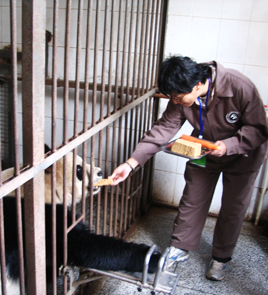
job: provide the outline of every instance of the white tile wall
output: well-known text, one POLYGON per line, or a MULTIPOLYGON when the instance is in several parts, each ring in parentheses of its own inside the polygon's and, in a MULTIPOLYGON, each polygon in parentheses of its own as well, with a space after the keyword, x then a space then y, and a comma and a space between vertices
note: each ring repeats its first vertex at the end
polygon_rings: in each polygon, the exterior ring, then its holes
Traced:
MULTIPOLYGON (((262 22, 250 22, 250 25, 248 33, 247 52, 246 57, 245 64, 263 67, 268 67, 268 44, 267 40, 268 32, 268 20, 266 23, 262 22)), ((267 92, 266 95, 267 97, 267 92)))
POLYGON ((268 90, 267 86, 268 78, 268 67, 264 67, 249 65, 245 65, 244 68, 244 74, 252 80, 253 80, 258 90, 262 96, 263 101, 266 106, 268 102, 268 97, 264 95, 268 90))
MULTIPOLYGON (((248 76, 256 85, 262 97, 264 104, 268 104, 268 0, 169 0, 168 20, 165 49, 165 56, 174 55, 187 55, 199 62, 216 60, 227 67, 236 69, 248 76)), ((172 205, 178 205, 184 186, 184 178, 183 173, 185 166, 184 158, 173 158, 175 157, 162 152, 155 157, 155 168, 156 170, 153 185, 153 197, 157 200, 172 205), (169 176, 168 182, 170 186, 166 184, 167 178, 165 173, 169 176), (168 190, 163 192, 163 187, 168 190), (173 170, 177 164, 176 171, 173 170), (175 189, 173 183, 175 178, 175 189)), ((210 210, 212 213, 217 213, 220 207, 222 186, 219 180, 210 210)), ((261 171, 256 182, 256 186, 250 207, 246 215, 251 216, 258 198, 258 188, 261 184, 262 175, 261 171)), ((268 212, 268 201, 266 197, 263 207, 264 214, 268 212)), ((186 125, 183 133, 191 133, 191 126, 186 125)), ((166 101, 161 103, 161 111, 165 111, 166 101)))
POLYGON ((228 20, 222 19, 221 22, 221 29, 220 27, 218 46, 216 57, 217 60, 223 63, 225 62, 243 64, 246 57, 247 41, 249 29, 250 21, 244 21, 228 20), (228 34, 224 33, 228 31, 228 34))
MULTIPOLYGON (((10 45, 10 14, 9 1, 3 0, 2 1, 2 5, 0 1, 0 49, 1 49, 5 46, 10 45)), ((21 18, 21 12, 22 10, 21 5, 18 5, 16 9, 17 33, 17 46, 18 50, 21 50, 21 18)))
POLYGON ((222 9, 221 18, 225 19, 242 20, 250 20, 253 2, 256 2, 253 0, 235 0, 237 1, 224 0, 222 4, 222 9))
POLYGON ((192 19, 191 46, 191 57, 195 57, 195 59, 208 60, 215 59, 216 57, 215 53, 217 52, 218 45, 220 33, 220 20, 213 18, 201 18, 197 17, 192 19), (202 31, 200 29, 200 21, 202 21, 203 25, 202 31))
POLYGON ((251 9, 251 19, 252 21, 261 22, 267 22, 268 9, 267 0, 254 0, 251 9))
MULTIPOLYGON (((194 2, 193 17, 198 17, 215 18, 219 18, 221 17, 222 5, 223 0, 205 0, 207 1, 200 0, 202 1, 195 0, 194 2)), ((177 3, 178 5, 180 1, 176 1, 177 3)), ((173 1, 175 0, 171 0, 173 1)))

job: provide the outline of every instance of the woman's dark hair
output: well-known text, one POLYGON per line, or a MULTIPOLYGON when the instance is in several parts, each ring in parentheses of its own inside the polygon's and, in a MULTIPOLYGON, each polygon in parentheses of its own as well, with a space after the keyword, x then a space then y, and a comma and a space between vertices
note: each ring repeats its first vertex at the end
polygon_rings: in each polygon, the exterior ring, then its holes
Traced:
POLYGON ((199 82, 205 84, 206 80, 209 76, 211 71, 209 66, 205 64, 199 64, 187 57, 178 56, 174 56, 167 59, 162 63, 158 79, 158 85, 160 92, 166 95, 171 95, 184 93, 188 93, 192 92, 193 87, 199 82))

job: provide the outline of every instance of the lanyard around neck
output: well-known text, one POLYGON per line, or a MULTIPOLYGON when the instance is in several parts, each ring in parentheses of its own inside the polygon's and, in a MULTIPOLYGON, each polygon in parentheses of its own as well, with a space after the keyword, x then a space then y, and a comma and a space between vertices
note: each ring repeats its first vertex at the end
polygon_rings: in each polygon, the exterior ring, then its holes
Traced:
POLYGON ((209 97, 210 87, 211 82, 210 78, 208 78, 209 84, 207 93, 206 98, 204 113, 204 117, 203 115, 202 106, 202 102, 200 98, 201 97, 198 97, 199 105, 199 117, 200 129, 199 138, 203 139, 203 135, 204 119, 207 110, 207 106, 209 97))

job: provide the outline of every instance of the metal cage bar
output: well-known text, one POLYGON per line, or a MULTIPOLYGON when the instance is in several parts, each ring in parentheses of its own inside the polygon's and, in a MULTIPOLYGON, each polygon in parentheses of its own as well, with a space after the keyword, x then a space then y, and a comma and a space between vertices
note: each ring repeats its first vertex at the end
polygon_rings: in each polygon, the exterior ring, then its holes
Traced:
MULTIPOLYGON (((66 5, 56 0, 46 8, 44 3, 35 0, 23 1, 23 20, 22 33, 23 49, 22 78, 17 72, 16 1, 11 0, 12 62, 12 86, 15 162, 15 173, 0 186, 0 199, 14 191, 17 199, 20 254, 20 283, 21 293, 25 295, 25 288, 21 209, 21 185, 28 194, 24 196, 27 219, 25 232, 26 252, 27 278, 29 294, 45 294, 47 287, 45 283, 44 236, 44 171, 51 170, 52 238, 52 295, 58 294, 58 283, 56 230, 57 218, 56 213, 57 193, 57 162, 63 158, 64 167, 63 171, 64 211, 64 251, 63 268, 68 266, 68 234, 80 220, 87 223, 90 229, 99 234, 122 238, 150 202, 148 195, 149 177, 150 173, 140 168, 118 187, 105 187, 98 195, 93 195, 93 170, 95 165, 101 167, 105 178, 111 174, 115 167, 127 159, 144 134, 152 125, 155 118, 153 113, 156 103, 152 96, 157 92, 156 84, 157 70, 161 57, 161 48, 163 44, 164 0, 144 0, 66 1, 66 5), (72 224, 68 226, 66 218, 68 207, 66 197, 68 189, 67 164, 67 156, 69 152, 73 152, 72 189, 72 224), (78 154, 83 158, 82 201, 76 205, 75 179, 78 154), (23 96, 23 144, 19 140, 19 118, 17 106, 23 96), (52 43, 47 45, 45 54, 45 14, 53 20, 46 22, 52 32, 52 43), (86 162, 91 164, 89 197, 87 199, 86 174, 86 162), (44 137, 52 150, 43 155, 44 137), (45 56, 48 57, 47 77, 45 77, 45 56), (18 83, 22 83, 22 92, 17 88, 18 83), (23 149, 23 158, 18 156, 23 149)), ((0 217, 0 245, 4 244, 4 230, 3 221, 0 217)), ((5 272, 4 255, 4 247, 1 246, 2 276, 5 272)), ((68 291, 67 279, 64 275, 63 290, 65 295, 68 291)), ((5 278, 1 287, 5 289, 5 278)))
MULTIPOLYGON (((45 62, 45 35, 42 29, 45 25, 45 3, 37 0, 22 2, 22 50, 24 53, 22 57, 22 75, 23 81, 22 86, 23 108, 23 159, 24 165, 34 166, 41 162, 44 158, 43 148, 44 146, 44 84, 45 62)), ((45 255, 45 248, 44 244, 45 236, 44 215, 44 170, 28 181, 24 186, 27 193, 24 198, 26 219, 25 220, 25 248, 27 267, 30 271, 27 272, 28 294, 46 294, 45 255)))

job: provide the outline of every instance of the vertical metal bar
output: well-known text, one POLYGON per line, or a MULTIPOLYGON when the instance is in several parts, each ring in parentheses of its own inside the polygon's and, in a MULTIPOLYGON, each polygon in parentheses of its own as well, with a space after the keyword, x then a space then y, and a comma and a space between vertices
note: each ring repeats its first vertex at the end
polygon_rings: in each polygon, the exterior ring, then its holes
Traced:
MULTIPOLYGON (((119 14, 118 19, 117 36, 117 40, 116 57, 116 64, 120 63, 119 62, 120 46, 120 32, 122 13, 122 0, 119 0, 119 14)), ((114 110, 117 111, 118 105, 117 101, 118 99, 118 87, 119 81, 118 83, 119 75, 119 66, 116 67, 115 76, 115 95, 114 106, 114 110)))
MULTIPOLYGON (((134 200, 134 204, 133 208, 134 206, 133 215, 133 220, 134 220, 136 215, 137 209, 137 196, 138 192, 135 192, 137 193, 133 195, 134 200)), ((134 177, 134 185, 135 189, 137 188, 139 184, 139 180, 141 172, 142 171, 137 171, 139 172, 135 174, 134 177)))
MULTIPOLYGON (((76 52, 76 67, 75 88, 75 97, 74 118, 74 137, 75 139, 78 135, 78 119, 79 103, 80 81, 80 70, 81 50, 81 46, 82 24, 83 1, 83 0, 79 0, 78 7, 78 12, 77 31, 76 52)), ((76 218, 76 192, 75 188, 76 172, 76 167, 77 149, 74 149, 73 154, 73 161, 72 182, 72 222, 74 222, 76 218)))
POLYGON ((11 0, 10 4, 11 4, 10 10, 11 16, 11 37, 12 65, 12 94, 13 108, 12 106, 13 111, 14 141, 14 151, 15 167, 14 165, 15 171, 15 175, 18 175, 20 169, 19 160, 19 141, 18 126, 19 128, 18 119, 18 108, 17 87, 17 28, 16 7, 16 2, 15 0, 11 0))
MULTIPOLYGON (((83 217, 83 222, 85 222, 86 208, 86 193, 87 189, 86 186, 86 179, 88 176, 88 174, 86 169, 87 159, 87 142, 84 142, 82 146, 82 166, 83 170, 82 183, 82 199, 81 206, 82 204, 81 213, 83 217)), ((93 212, 90 212, 90 216, 92 213, 93 212)), ((92 210, 92 208, 88 208, 91 210, 92 210)))
MULTIPOLYGON (((23 123, 23 155, 24 165, 35 165, 44 159, 44 90, 45 68, 45 21, 46 9, 45 2, 36 0, 22 2, 22 49, 23 53, 22 62, 22 79, 23 123)), ((45 247, 44 243, 45 237, 44 212, 44 173, 40 172, 37 176, 26 183, 23 188, 28 192, 24 195, 25 215, 25 222, 26 226, 25 231, 27 270, 27 283, 29 295, 40 294, 46 294, 46 276, 45 247)))
POLYGON ((124 223, 123 234, 126 233, 126 232, 128 228, 128 219, 129 211, 128 209, 129 205, 129 201, 130 185, 130 178, 128 178, 126 182, 126 196, 125 200, 124 217, 124 223))
MULTIPOLYGON (((115 206, 114 221, 114 225, 113 236, 117 237, 118 236, 118 232, 117 228, 118 224, 118 218, 119 196, 119 192, 118 188, 116 188, 115 195, 115 206)), ((114 138, 116 138, 118 131, 116 127, 116 123, 118 122, 114 122, 113 125, 113 132, 114 138)), ((115 152, 116 148, 116 144, 119 142, 113 141, 113 154, 112 158, 115 160, 116 159, 115 152)), ((113 162, 114 164, 114 161, 113 162)))
MULTIPOLYGON (((115 121, 113 125, 114 129, 114 135, 118 134, 117 139, 118 140, 113 142, 113 156, 115 159, 115 152, 117 149, 117 165, 119 165, 120 161, 120 157, 121 145, 120 141, 121 137, 120 122, 120 117, 119 119, 119 126, 118 130, 116 127, 116 123, 115 121)), ((118 234, 120 238, 120 222, 119 225, 119 229, 118 226, 119 204, 119 191, 117 186, 116 188, 115 208, 114 225, 114 236, 118 236, 118 234)), ((116 61, 117 65, 119 63, 120 43, 120 32, 122 13, 122 1, 119 1, 119 14, 118 18, 117 37, 117 46, 116 57, 116 61)), ((118 107, 117 103, 118 97, 118 85, 119 67, 116 67, 115 80, 115 91, 114 106, 114 110, 117 111, 118 107)))
POLYGON ((154 32, 153 45, 152 60, 153 58, 152 64, 153 62, 152 68, 151 81, 151 85, 155 85, 156 81, 156 74, 155 72, 157 68, 157 60, 158 53, 157 55, 156 49, 158 45, 158 43, 157 39, 159 30, 158 28, 159 22, 158 24, 159 12, 159 6, 161 2, 161 0, 157 0, 157 2, 155 14, 155 25, 154 32))
MULTIPOLYGON (((115 160, 115 152, 117 148, 117 165, 119 165, 120 161, 120 149, 121 145, 120 143, 121 135, 120 124, 119 122, 119 126, 118 131, 116 127, 116 122, 114 122, 113 125, 113 133, 114 135, 118 133, 118 140, 113 142, 113 148, 112 146, 113 153, 113 157, 115 160)), ((117 46, 116 57, 116 61, 117 65, 119 63, 120 43, 120 32, 122 13, 122 1, 120 0, 119 3, 119 14, 118 18, 117 37, 117 46)), ((116 187, 116 191, 115 210, 115 215, 114 220, 115 218, 114 227, 114 236, 117 236, 117 227, 119 199, 119 192, 118 187, 116 187)), ((119 81, 118 83, 119 71, 119 67, 116 67, 115 78, 115 87, 114 106, 114 110, 117 111, 118 107, 118 102, 117 104, 118 96, 118 87, 119 81)))
POLYGON ((56 148, 56 128, 57 102, 57 72, 58 44, 58 24, 59 20, 58 16, 59 10, 59 0, 54 0, 53 19, 53 47, 52 52, 53 50, 52 57, 52 143, 51 148, 52 152, 55 152, 56 148))
MULTIPOLYGON (((57 75, 58 41, 58 24, 59 20, 58 16, 59 12, 59 0, 54 0, 53 11, 53 45, 52 52, 53 50, 52 57, 52 129, 52 142, 51 147, 52 153, 55 152, 56 148, 57 112, 57 75)), ((51 168, 51 181, 52 215, 52 254, 53 252, 52 259, 52 287, 53 295, 57 295, 57 256, 56 251, 57 247, 56 238, 56 164, 54 163, 51 168)))
POLYGON ((129 89, 130 85, 130 75, 132 71, 131 71, 133 68, 131 64, 131 57, 132 51, 131 53, 133 38, 133 27, 134 9, 134 0, 132 0, 131 3, 130 24, 129 22, 129 32, 128 49, 128 53, 127 70, 128 68, 126 79, 127 83, 126 96, 126 100, 127 104, 129 101, 129 97, 130 93, 129 89))
POLYGON ((121 74, 121 84, 120 103, 120 107, 122 108, 125 103, 124 102, 124 89, 125 77, 126 59, 126 55, 127 45, 126 40, 127 42, 128 23, 128 1, 125 1, 125 15, 123 29, 123 38, 122 43, 123 41, 122 48, 122 55, 121 74))
MULTIPOLYGON (((129 29, 129 36, 128 45, 129 43, 128 50, 128 63, 127 68, 128 68, 126 80, 127 80, 126 101, 128 104, 130 100, 129 97, 130 93, 129 89, 130 83, 130 73, 132 72, 133 68, 131 64, 131 58, 132 54, 131 49, 132 51, 133 33, 133 28, 134 8, 134 0, 133 0, 131 4, 130 26, 129 29)), ((132 110, 126 114, 126 119, 125 130, 129 130, 126 135, 125 139, 126 147, 124 159, 125 160, 130 157, 132 140, 133 126, 132 121, 133 123, 133 110, 132 110)), ((127 192, 129 192, 130 188, 130 183, 128 180, 127 185, 127 192)), ((127 221, 124 222, 127 223, 127 221)))
MULTIPOLYGON (((128 15, 127 2, 126 0, 125 13, 125 23, 124 27, 125 27, 124 48, 124 55, 122 63, 123 64, 122 69, 122 80, 125 81, 126 79, 126 89, 125 100, 125 104, 128 104, 129 100, 129 75, 131 66, 130 65, 131 48, 132 34, 132 30, 133 8, 133 1, 132 1, 130 9, 131 11, 130 20, 128 23, 128 15), (126 52, 128 53, 127 64, 127 71, 125 75, 125 56, 126 52), (128 47, 126 43, 127 41, 127 32, 128 34, 128 47)), ((124 153, 123 160, 124 162, 127 158, 129 153, 128 152, 128 142, 129 133, 130 133, 128 128, 130 116, 129 117, 130 111, 125 114, 125 127, 124 142, 125 142, 124 149, 124 153)), ((121 89, 122 93, 121 96, 123 96, 123 86, 121 89)))
MULTIPOLYGON (((138 71, 139 71, 138 74, 138 96, 140 96, 140 89, 141 85, 143 88, 143 82, 140 81, 144 79, 143 73, 142 66, 142 60, 145 59, 143 48, 145 48, 144 40, 145 36, 145 29, 146 29, 144 25, 145 19, 146 4, 146 0, 143 0, 143 10, 142 14, 141 31, 141 36, 140 53, 138 71)), ((144 120, 143 111, 143 102, 139 107, 140 114, 139 119, 139 132, 138 141, 140 140, 143 133, 142 132, 142 124, 144 120)), ((142 95, 144 92, 142 88, 142 90, 142 95)))
MULTIPOLYGON (((99 0, 97 0, 96 3, 96 8, 95 27, 95 31, 94 54, 93 75, 93 92, 92 113, 92 126, 96 126, 96 115, 97 95, 97 90, 98 68, 98 49, 99 41, 98 43, 99 27, 99 21, 100 7, 99 0)), ((93 168, 95 164, 94 160, 95 154, 95 136, 93 136, 91 142, 91 182, 93 182, 93 168)), ((99 234, 99 230, 100 210, 100 194, 98 194, 97 201, 97 205, 96 226, 96 233, 99 234)), ((92 200, 93 202, 93 197, 92 200)))
POLYGON ((77 197, 76 190, 76 182, 77 174, 76 176, 77 170, 76 168, 77 164, 77 149, 76 147, 73 151, 73 157, 72 162, 73 160, 72 178, 72 222, 74 223, 76 219, 76 201, 77 197))
MULTIPOLYGON (((132 96, 131 101, 133 101, 135 96, 136 82, 135 84, 136 78, 136 66, 137 60, 138 40, 138 33, 139 13, 139 1, 137 1, 137 6, 135 28, 135 38, 134 45, 135 43, 134 51, 133 55, 134 55, 132 79, 132 96)), ((130 122, 131 120, 130 130, 133 130, 133 128, 134 128, 134 137, 133 134, 133 132, 131 132, 129 140, 129 148, 130 152, 132 152, 134 148, 136 140, 136 126, 135 124, 132 128, 132 124, 134 117, 136 109, 132 109, 131 111, 131 115, 130 122)))
MULTIPOLYGON (((5 237, 4 239, 5 233, 4 229, 3 202, 3 198, 1 198, 0 203, 0 259, 1 263, 0 266, 1 276, 0 280, 1 284, 1 291, 0 289, 1 294, 6 295, 6 271, 5 249, 5 237)), ((0 164, 1 169, 0 174, 0 186, 2 186, 2 179, 1 175, 2 169, 2 164, 0 164)), ((0 145, 0 155, 1 153, 1 143, 0 145)), ((0 131, 1 133, 1 129, 0 131)))
POLYGON ((140 8, 139 4, 140 2, 141 1, 137 1, 137 5, 136 22, 135 40, 134 58, 133 71, 133 80, 132 85, 133 89, 132 94, 132 101, 133 101, 136 94, 136 84, 137 78, 136 80, 137 63, 138 49, 138 45, 140 41, 138 27, 139 29, 140 10, 139 12, 140 8))
MULTIPOLYGON (((114 33, 114 0, 112 0, 111 7, 111 11, 110 28, 111 26, 110 33, 110 42, 109 63, 109 67, 108 88, 108 107, 107 105, 108 117, 111 113, 111 106, 112 94, 111 96, 112 88, 112 77, 113 47, 114 41, 113 43, 114 33)), ((114 200, 113 195, 114 197, 114 187, 111 188, 110 197, 110 208, 109 229, 109 236, 112 236, 113 228, 113 224, 114 200)), ((112 146, 111 169, 112 170, 114 170, 115 166, 114 152, 114 148, 115 144, 113 139, 112 146)), ((110 138, 110 131, 111 127, 108 126, 107 131, 107 137, 110 138)), ((112 131, 114 132, 115 128, 115 124, 113 122, 113 127, 112 131)), ((109 152, 107 148, 106 158, 109 154, 109 152)))
POLYGON ((140 41, 139 58, 138 73, 137 96, 139 97, 141 93, 140 92, 141 81, 142 77, 141 78, 142 70, 142 60, 144 56, 143 54, 144 40, 145 33, 144 30, 145 12, 146 8, 146 0, 143 0, 142 18, 141 25, 140 41))
MULTIPOLYGON (((135 38, 134 45, 135 43, 134 54, 133 68, 132 83, 132 97, 131 101, 133 101, 136 95, 136 84, 137 78, 136 80, 137 64, 138 48, 139 40, 140 42, 138 27, 139 29, 140 9, 140 1, 137 1, 136 21, 135 38)), ((129 142, 130 142, 130 151, 131 149, 131 152, 136 145, 137 141, 137 137, 136 126, 138 125, 135 125, 134 131, 134 135, 133 137, 131 132, 131 134, 129 142)), ((133 122, 133 119, 135 115, 135 122, 137 122, 138 116, 138 107, 136 107, 134 111, 132 108, 131 113, 131 122, 133 122)))
POLYGON ((17 225, 18 235, 18 248, 19 264, 20 284, 20 291, 22 295, 26 293, 25 288, 25 281, 24 258, 23 239, 23 235, 22 216, 22 212, 21 197, 21 193, 20 188, 15 190, 16 202, 17 225))
POLYGON ((157 78, 159 72, 160 66, 163 60, 164 56, 164 52, 165 36, 167 21, 167 14, 169 1, 166 1, 162 0, 160 12, 160 17, 159 32, 158 43, 159 41, 158 53, 158 57, 157 64, 158 62, 158 67, 156 75, 157 78))
POLYGON ((53 295, 56 295, 57 293, 57 254, 56 248, 57 250, 56 233, 56 163, 54 163, 51 168, 51 184, 52 212, 52 227, 51 231, 52 235, 52 262, 52 287, 53 295))
MULTIPOLYGON (((92 5, 91 1, 88 1, 87 16, 87 21, 86 42, 86 47, 85 68, 85 78, 84 99, 83 126, 83 131, 86 132, 87 128, 88 105, 89 81, 89 77, 90 57, 90 48, 91 26, 91 21, 92 5)), ((85 181, 86 169, 85 165, 87 154, 87 142, 83 142, 83 172, 82 193, 83 191, 82 200, 82 213, 84 216, 85 212, 85 194, 84 196, 85 189, 85 181)), ((90 229, 92 229, 93 211, 93 201, 92 190, 91 188, 90 194, 90 198, 89 219, 90 229)))
MULTIPOLYGON (((156 4, 156 1, 153 1, 152 5, 151 18, 151 25, 150 36, 149 41, 150 39, 148 55, 149 56, 148 61, 148 67, 147 78, 146 91, 147 91, 153 87, 153 78, 150 79, 150 77, 154 77, 154 55, 156 35, 155 33, 153 38, 153 33, 154 29, 156 32, 156 28, 154 26, 154 22, 156 19, 156 14, 159 0, 158 0, 156 4), (152 63, 152 69, 151 66, 151 61, 152 63)), ((149 130, 151 121, 152 101, 151 97, 150 99, 149 97, 148 116, 146 130, 149 130)))
POLYGON ((146 80, 148 79, 147 73, 149 69, 146 68, 147 53, 148 43, 148 38, 149 32, 148 34, 149 26, 150 6, 150 0, 148 0, 147 3, 147 10, 146 19, 145 30, 144 47, 144 51, 143 56, 144 54, 142 69, 142 95, 144 95, 145 91, 146 80))
POLYGON ((82 19, 83 13, 83 0, 79 0, 78 7, 78 12, 77 31, 76 51, 76 68, 75 87, 75 101, 74 120, 74 137, 77 137, 78 133, 78 119, 79 101, 80 81, 80 71, 81 51, 81 43, 82 27, 82 23, 83 17, 82 19))
MULTIPOLYGON (((64 209, 63 220, 63 245, 62 244, 63 250, 63 265, 65 266, 67 265, 68 253, 68 246, 67 241, 68 243, 68 236, 67 238, 68 233, 67 214, 67 196, 66 198, 67 192, 67 159, 65 155, 63 158, 63 205, 64 209)), ((64 294, 66 294, 67 290, 67 277, 65 274, 64 279, 63 286, 64 294)), ((65 123, 65 118, 64 121, 65 123)))
MULTIPOLYGON (((128 25, 128 1, 126 1, 125 4, 125 16, 124 21, 123 38, 122 59, 121 81, 121 92, 120 97, 121 101, 120 106, 122 108, 124 104, 124 97, 125 97, 124 93, 125 71, 126 55, 127 43, 126 45, 127 37, 127 33, 129 28, 128 25)), ((125 208, 124 203, 126 202, 125 197, 126 199, 125 195, 126 183, 124 182, 122 186, 121 199, 121 211, 120 224, 120 228, 119 232, 123 235, 125 226, 124 227, 124 222, 125 218, 124 217, 127 212, 125 212, 125 208)), ((124 145, 123 143, 124 148, 123 153, 121 152, 120 153, 121 156, 123 154, 123 159, 119 159, 120 163, 126 160, 126 149, 127 145, 125 144, 127 141, 127 136, 128 128, 127 130, 128 117, 128 113, 125 114, 125 115, 120 118, 120 123, 119 128, 122 129, 123 123, 123 118, 125 121, 125 125, 124 130, 125 128, 124 137, 124 145)))
MULTIPOLYGON (((137 69, 138 72, 137 77, 137 94, 138 98, 140 95, 140 91, 141 79, 143 79, 143 77, 141 78, 142 69, 141 68, 142 64, 142 60, 144 57, 143 53, 144 37, 145 33, 144 32, 145 10, 146 4, 145 0, 143 0, 142 11, 141 10, 142 15, 142 19, 137 22, 140 24, 140 36, 139 57, 137 69)), ((137 131, 135 132, 134 143, 135 147, 138 143, 141 137, 141 129, 143 117, 142 115, 143 111, 143 104, 142 104, 136 107, 136 111, 135 122, 139 122, 138 125, 137 131)), ((133 179, 134 183, 134 187, 137 188, 140 182, 141 176, 141 171, 140 171, 134 175, 133 179)), ((133 219, 134 219, 137 213, 138 207, 137 196, 135 195, 132 197, 134 198, 134 202, 133 219)))
POLYGON ((110 42, 109 55, 109 66, 108 85, 108 98, 107 113, 108 117, 111 113, 111 102, 112 84, 112 74, 113 56, 113 47, 114 41, 113 43, 114 33, 114 0, 112 0, 111 7, 110 27, 110 39, 109 44, 110 42))
POLYGON ((152 53, 153 55, 152 49, 153 41, 154 41, 153 37, 154 19, 155 21, 154 13, 156 5, 156 1, 152 1, 151 16, 150 33, 149 40, 148 57, 148 66, 146 84, 146 91, 150 90, 152 87, 151 81, 150 77, 152 76, 151 62, 152 58, 152 53))
MULTIPOLYGON (((1 262, 0 266, 1 276, 0 280, 1 284, 1 291, 0 289, 1 294, 5 295, 7 294, 6 287, 7 283, 6 278, 6 268, 5 249, 5 234, 4 225, 3 206, 3 198, 1 198, 0 203, 0 256, 1 262)), ((2 186, 2 179, 1 174, 0 172, 0 186, 2 186)), ((0 155, 1 153, 1 143, 0 145, 0 155)), ((2 166, 1 168, 1 172, 2 172, 2 166)))
MULTIPOLYGON (((109 11, 108 0, 105 0, 105 7, 104 26, 103 47, 102 68, 102 72, 101 93, 101 106, 100 121, 102 121, 104 117, 104 110, 103 112, 104 106, 105 91, 106 63, 107 38, 108 26, 108 13, 109 11)), ((105 187, 104 192, 104 198, 103 219, 103 232, 104 236, 106 234, 107 216, 107 187, 105 187)), ((99 167, 102 167, 102 157, 103 135, 103 130, 100 131, 99 144, 99 159, 98 163, 99 167)), ((109 128, 107 128, 106 131, 106 152, 107 152, 109 145, 109 138, 107 138, 107 132, 109 128)), ((107 166, 107 157, 105 157, 105 162, 107 166)), ((108 173, 107 169, 108 167, 106 166, 105 172, 108 173)))
MULTIPOLYGON (((148 29, 149 19, 149 1, 147 1, 147 15, 145 16, 145 1, 144 4, 142 23, 142 28, 144 27, 143 24, 145 22, 145 18, 146 18, 146 24, 144 29, 141 34, 142 38, 142 43, 140 49, 141 53, 139 63, 139 71, 142 71, 141 77, 142 81, 142 94, 146 93, 145 92, 145 78, 146 68, 145 66, 146 62, 147 40, 148 29), (143 65, 141 70, 142 60, 142 54, 143 56, 143 65), (143 46, 143 42, 144 44, 144 51, 142 50, 143 46), (145 39, 143 39, 143 36, 145 36, 145 39)), ((145 113, 146 115, 147 105, 147 100, 141 104, 139 108, 140 114, 140 119, 141 117, 144 121, 140 120, 138 141, 139 140, 140 140, 145 128, 146 119, 144 115, 145 113)), ((138 192, 137 191, 137 195, 134 200, 136 210, 135 210, 133 218, 134 216, 134 219, 138 213, 139 215, 140 209, 140 196, 139 198, 140 193, 138 192)), ((142 175, 140 172, 136 179, 138 182, 137 187, 141 182, 142 184, 142 175)), ((138 86, 138 92, 140 88, 138 84, 138 86)), ((144 175, 146 172, 146 170, 144 170, 144 175)))
POLYGON ((97 93, 97 89, 98 63, 98 45, 99 23, 99 19, 100 9, 99 0, 96 0, 96 7, 95 26, 94 46, 94 54, 93 73, 93 96, 92 115, 92 126, 95 126, 96 122, 96 107, 97 93))
POLYGON ((5 242, 4 235, 5 237, 4 225, 3 206, 3 197, 0 201, 0 243, 1 247, 0 249, 1 267, 1 294, 6 295, 7 295, 6 282, 7 284, 6 277, 6 269, 5 250, 5 242))
MULTIPOLYGON (((14 175, 16 176, 20 174, 19 153, 19 136, 18 132, 19 128, 18 119, 18 108, 17 85, 17 29, 16 6, 16 1, 10 1, 11 37, 12 63, 12 105, 13 123, 14 131, 13 129, 14 139, 14 167, 14 175)), ((16 189, 15 194, 16 195, 17 213, 18 243, 19 263, 20 285, 21 294, 25 294, 25 285, 24 266, 23 243, 22 221, 21 206, 21 200, 20 189, 16 189)), ((2 275, 5 276, 5 273, 2 272, 2 275)))
POLYGON ((105 86, 106 68, 106 58, 107 42, 108 24, 108 13, 109 11, 108 0, 105 0, 105 4, 104 21, 103 40, 103 45, 102 64, 101 83, 101 100, 100 117, 100 121, 102 121, 104 117, 104 106, 105 90, 105 86))
MULTIPOLYGON (((71 14, 72 0, 67 0, 66 17, 65 41, 64 67, 64 97, 63 102, 64 100, 63 127, 63 142, 65 146, 68 141, 68 117, 69 83, 69 72, 70 50, 70 44, 71 22, 71 14)), ((68 232, 67 231, 68 226, 67 221, 67 200, 66 196, 67 188, 67 170, 66 155, 63 158, 63 193, 64 199, 63 197, 64 215, 63 226, 64 230, 63 245, 64 252, 63 256, 63 265, 66 266, 67 264, 68 253, 67 244, 68 239, 67 236, 68 232)), ((63 284, 64 295, 67 291, 67 276, 64 276, 64 286, 63 284)))
MULTIPOLYGON (((125 28, 124 24, 123 27, 122 40, 120 43, 121 37, 120 35, 121 31, 121 21, 123 25, 123 3, 121 1, 119 11, 120 16, 120 20, 118 30, 118 49, 117 49, 120 53, 122 50, 121 72, 120 83, 121 81, 121 89, 123 89, 123 83, 124 85, 123 77, 124 61, 125 53, 124 49, 125 43, 125 28), (122 49, 121 49, 120 45, 122 42, 122 49)), ((125 195, 125 182, 122 183, 121 192, 120 214, 119 227, 119 238, 121 238, 123 234, 122 232, 123 228, 123 218, 125 195)), ((123 132, 122 131, 122 122, 123 118, 122 115, 119 119, 119 123, 118 138, 119 139, 117 160, 118 166, 122 161, 122 150, 124 145, 121 141, 123 132)), ((124 95, 122 90, 122 92, 120 92, 120 108, 124 107, 123 106, 124 95)), ((119 194, 118 188, 117 190, 117 194, 119 194)), ((127 0, 126 2, 126 8, 127 6, 127 0)), ((118 61, 120 65, 119 58, 118 60, 118 61)), ((119 77, 118 77, 117 82, 118 82, 119 78, 119 77)), ((118 75, 119 76, 119 72, 118 70, 118 75)))
POLYGON ((67 0, 66 17, 65 41, 65 45, 64 64, 64 111, 63 118, 64 122, 63 137, 63 141, 64 145, 66 145, 68 141, 68 120, 67 122, 68 114, 68 109, 69 89, 69 72, 70 52, 70 43, 71 23, 71 12, 72 0, 67 0))
POLYGON ((132 180, 130 185, 129 188, 130 192, 129 195, 130 193, 129 207, 128 222, 128 224, 131 224, 132 222, 133 206, 133 198, 132 193, 134 185, 133 180, 132 180))
MULTIPOLYGON (((149 26, 150 7, 150 0, 148 0, 147 3, 147 11, 146 20, 145 35, 145 39, 144 44, 145 42, 144 49, 144 59, 143 63, 142 84, 142 94, 144 94, 147 89, 144 88, 148 88, 145 85, 148 78, 149 78, 147 74, 149 72, 149 68, 146 69, 147 52, 148 42, 148 38, 149 32, 148 34, 149 26)), ((144 116, 142 116, 144 119, 143 126, 143 130, 142 134, 144 133, 147 120, 146 119, 147 115, 148 103, 148 99, 146 99, 146 101, 141 105, 144 105, 144 116)))

